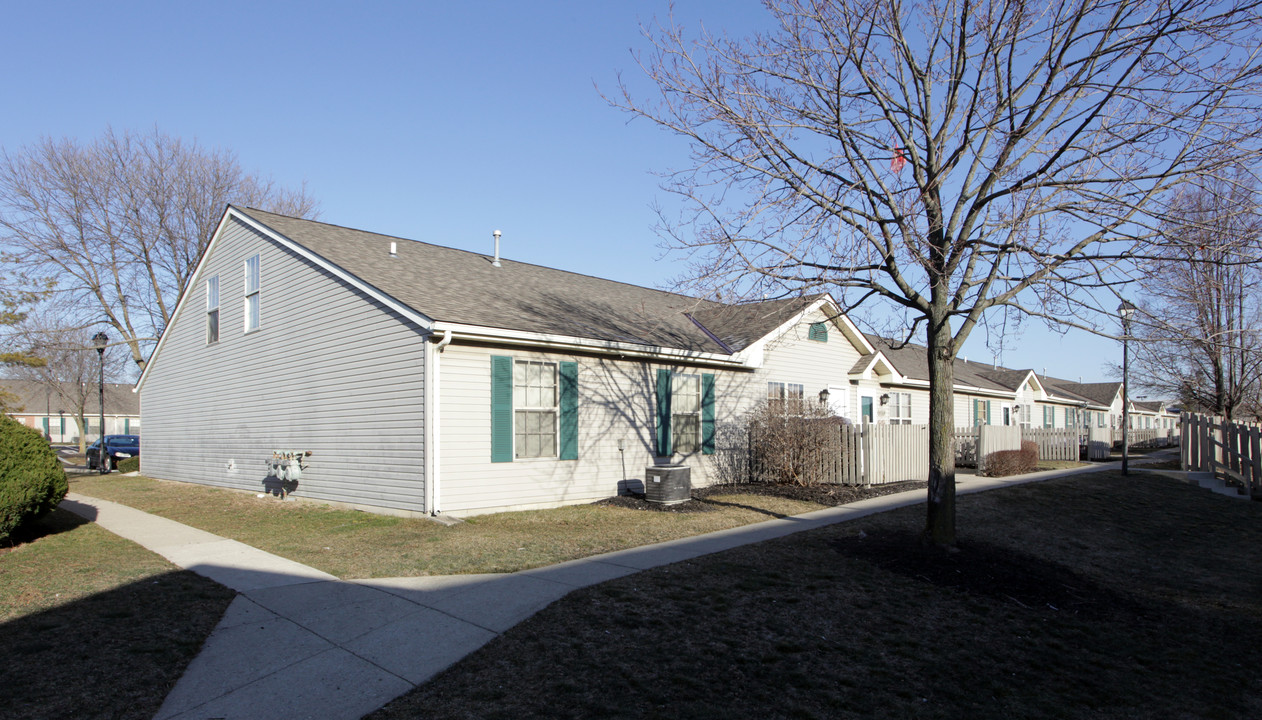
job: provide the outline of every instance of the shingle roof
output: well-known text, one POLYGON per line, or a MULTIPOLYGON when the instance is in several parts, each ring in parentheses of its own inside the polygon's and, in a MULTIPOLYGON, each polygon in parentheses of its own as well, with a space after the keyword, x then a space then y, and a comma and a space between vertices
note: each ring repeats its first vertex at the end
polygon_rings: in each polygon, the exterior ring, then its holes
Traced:
POLYGON ((1098 405, 1110 406, 1120 391, 1121 382, 1081 383, 1050 377, 1044 377, 1044 384, 1054 394, 1075 396, 1098 405))
POLYGON ((505 259, 495 268, 491 256, 246 208, 235 209, 433 320, 504 329, 724 354, 738 351, 780 325, 810 300, 805 298, 740 305, 726 305, 663 291, 505 259), (397 243, 397 257, 389 255, 390 242, 397 243), (703 323, 714 337, 697 324, 703 323))
MULTIPOLYGON (((957 358, 953 364, 955 384, 991 390, 1008 391, 1015 391, 1029 371, 1023 370, 1012 370, 973 363, 957 358)), ((926 346, 910 343, 902 343, 876 335, 868 334, 867 339, 891 361, 900 374, 908 378, 929 381, 928 359, 926 346)))
MULTIPOLYGON (((45 414, 46 410, 54 414, 61 410, 68 415, 76 410, 60 400, 56 391, 49 392, 48 386, 34 381, 0 379, 0 389, 15 396, 16 400, 11 403, 11 411, 15 414, 45 414)), ((121 383, 105 383, 105 411, 107 415, 139 415, 139 395, 132 391, 134 385, 121 383)), ((89 416, 98 411, 97 386, 94 382, 90 388, 90 392, 87 407, 89 416)))
MULTIPOLYGON (((1014 392, 1032 371, 1028 369, 1014 369, 980 363, 971 363, 957 357, 954 363, 955 385, 1014 392)), ((1121 382, 1080 383, 1036 374, 1044 388, 1053 396, 1078 402, 1086 401, 1096 405, 1109 406, 1120 390, 1121 382)), ((868 339, 878 350, 882 351, 904 377, 928 381, 928 361, 925 346, 908 343, 904 344, 869 333, 868 339)))

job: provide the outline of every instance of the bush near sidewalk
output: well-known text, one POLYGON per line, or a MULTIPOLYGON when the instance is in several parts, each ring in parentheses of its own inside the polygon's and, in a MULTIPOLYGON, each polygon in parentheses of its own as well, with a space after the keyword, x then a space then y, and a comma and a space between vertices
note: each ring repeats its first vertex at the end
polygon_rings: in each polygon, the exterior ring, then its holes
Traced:
POLYGON ((117 466, 117 470, 121 473, 138 472, 140 468, 140 457, 131 457, 118 462, 117 466))
POLYGON ((68 482, 62 464, 45 438, 36 430, 23 425, 7 415, 0 415, 0 541, 5 540, 22 523, 45 514, 61 501, 68 490, 68 482))
POLYGON ((992 477, 1002 477, 1033 472, 1037 469, 1039 459, 1037 444, 1031 441, 1023 441, 1021 450, 1008 450, 994 452, 987 456, 986 467, 986 475, 992 477))

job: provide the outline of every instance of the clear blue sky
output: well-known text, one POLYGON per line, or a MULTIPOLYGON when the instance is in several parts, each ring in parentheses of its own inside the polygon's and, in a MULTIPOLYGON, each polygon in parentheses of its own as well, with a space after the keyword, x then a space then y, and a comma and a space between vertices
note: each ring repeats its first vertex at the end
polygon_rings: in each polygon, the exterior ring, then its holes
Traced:
MULTIPOLYGON (((117 129, 151 129, 235 151, 243 167, 293 187, 305 182, 327 222, 477 251, 489 251, 492 229, 501 229, 505 257, 653 287, 665 287, 682 269, 653 233, 654 203, 673 203, 652 173, 687 163, 687 145, 643 121, 633 122, 603 101, 597 88, 613 92, 619 70, 633 86, 645 86, 630 52, 646 47, 638 27, 667 12, 667 1, 347 2, 159 2, 9 3, 0 37, 1 146, 12 150, 46 136, 91 140, 111 124, 117 129)), ((1008 344, 1000 363, 1087 381, 1107 379, 1104 362, 1120 360, 1118 343, 1075 332, 1063 338, 1030 321, 1020 342, 1008 344)), ((756 0, 678 0, 674 15, 681 22, 740 35, 767 24, 765 12, 756 0)), ((992 359, 979 329, 961 352, 972 360, 992 359)))

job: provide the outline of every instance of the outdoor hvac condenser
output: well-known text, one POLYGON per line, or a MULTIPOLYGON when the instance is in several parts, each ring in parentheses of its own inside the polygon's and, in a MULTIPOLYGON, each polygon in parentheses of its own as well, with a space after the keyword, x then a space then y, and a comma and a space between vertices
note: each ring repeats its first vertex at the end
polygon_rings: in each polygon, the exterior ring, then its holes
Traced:
POLYGON ((668 504, 675 504, 687 501, 691 498, 691 491, 690 468, 682 465, 648 466, 645 471, 645 497, 646 501, 668 504))

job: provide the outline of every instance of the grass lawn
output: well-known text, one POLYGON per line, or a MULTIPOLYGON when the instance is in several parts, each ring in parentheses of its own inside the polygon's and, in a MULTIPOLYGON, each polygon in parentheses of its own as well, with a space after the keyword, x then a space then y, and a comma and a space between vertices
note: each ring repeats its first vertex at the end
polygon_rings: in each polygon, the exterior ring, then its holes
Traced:
POLYGON ((920 547, 923 507, 909 508, 652 570, 570 594, 371 718, 659 717, 664 718, 1143 718, 1262 718, 1262 519, 1262 503, 1235 502, 1158 475, 1099 472, 959 498, 960 551, 949 554, 920 547))
POLYGON ((3 678, 0 682, 0 718, 151 718, 236 594, 216 583, 170 565, 165 560, 66 511, 58 510, 22 528, 0 548, 0 657, 4 658, 3 678))
POLYGON ((126 477, 115 474, 70 477, 70 491, 117 502, 227 537, 348 579, 359 578, 499 572, 510 572, 603 553, 820 509, 821 504, 770 496, 712 496, 707 512, 650 512, 613 505, 580 505, 554 509, 479 516, 449 527, 425 519, 384 516, 309 502, 282 502, 273 498, 196 485, 157 481, 139 476, 126 477))

